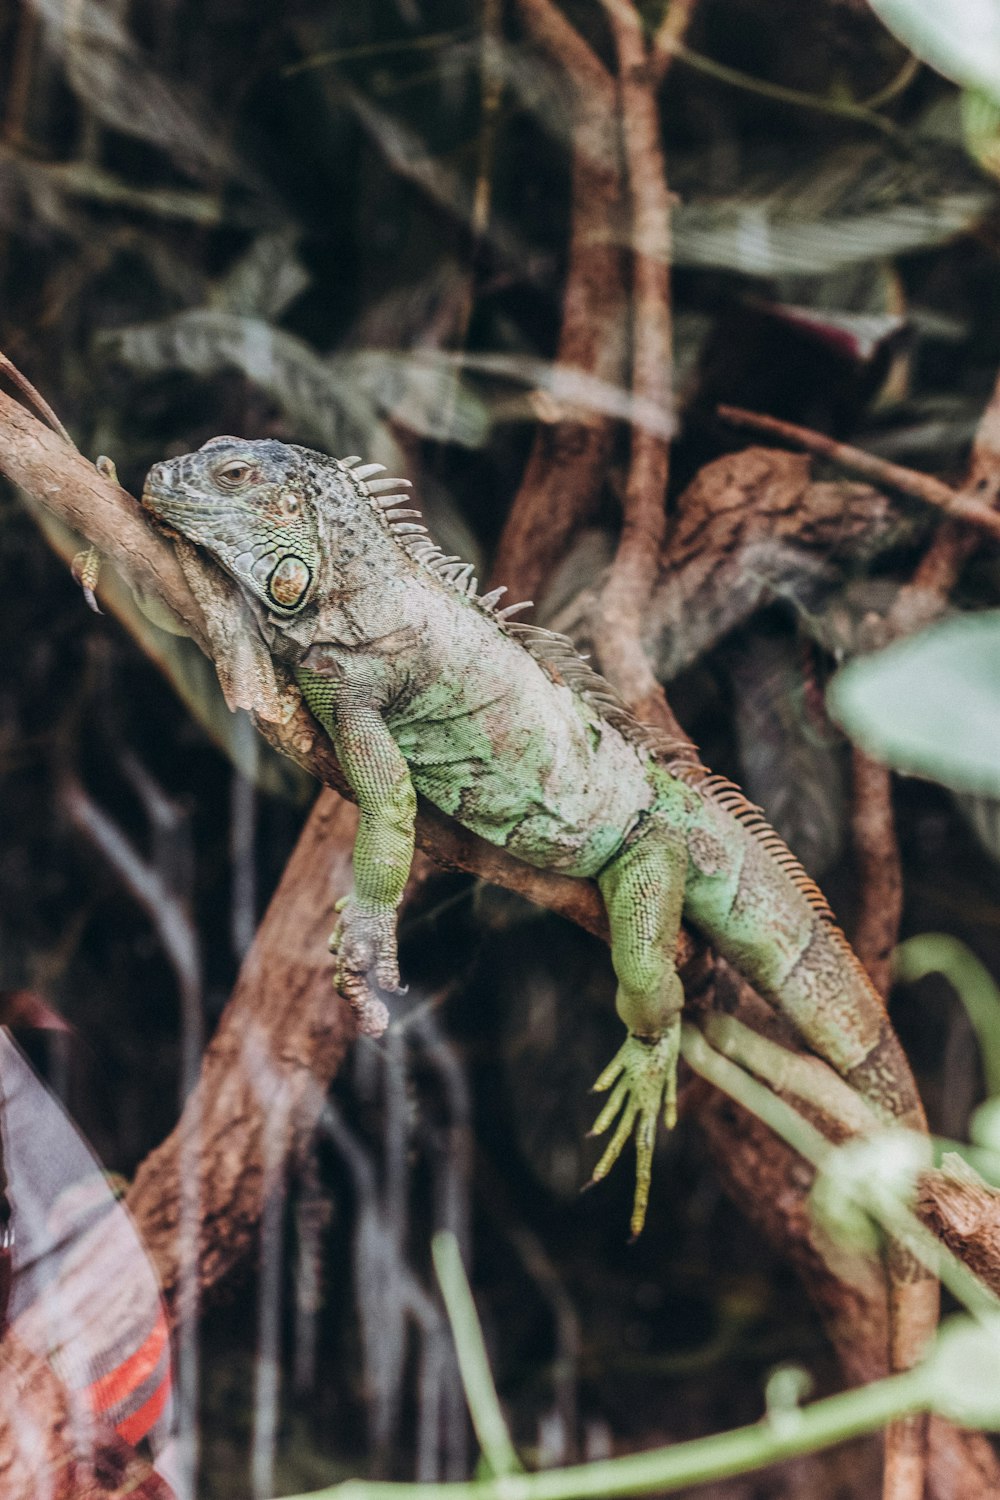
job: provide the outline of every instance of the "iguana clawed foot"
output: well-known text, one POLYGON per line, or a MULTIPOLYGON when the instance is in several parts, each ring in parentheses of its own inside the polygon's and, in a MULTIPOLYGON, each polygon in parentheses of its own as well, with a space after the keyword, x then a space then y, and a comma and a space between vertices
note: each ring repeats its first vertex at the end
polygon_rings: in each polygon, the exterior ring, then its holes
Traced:
POLYGON ((350 895, 337 902, 338 922, 329 941, 330 951, 335 955, 334 988, 347 1000, 355 1014, 360 1034, 379 1036, 386 1030, 390 1019, 388 1009, 371 984, 372 977, 380 989, 392 993, 400 993, 395 927, 395 909, 374 909, 350 895))
POLYGON ((92 611, 102 615, 96 596, 96 591, 101 565, 101 555, 95 547, 91 546, 74 555, 71 565, 71 574, 75 582, 81 587, 85 600, 92 611))
MULTIPOLYGON (((71 565, 71 574, 74 580, 81 588, 89 608, 98 615, 103 613, 97 601, 96 590, 99 579, 102 559, 98 549, 92 545, 74 555, 71 565)), ((103 454, 96 459, 95 466, 100 474, 114 483, 119 483, 115 462, 103 454)))
POLYGON ((615 1131, 591 1178, 591 1185, 603 1179, 618 1158, 628 1137, 635 1131, 637 1160, 635 1197, 630 1225, 633 1237, 638 1236, 644 1225, 649 1196, 657 1122, 661 1109, 667 1129, 672 1128, 676 1120, 676 1075, 680 1041, 680 1019, 679 1014, 658 1039, 649 1040, 630 1034, 613 1060, 596 1081, 594 1092, 612 1091, 589 1134, 599 1135, 607 1131, 620 1113, 615 1131))

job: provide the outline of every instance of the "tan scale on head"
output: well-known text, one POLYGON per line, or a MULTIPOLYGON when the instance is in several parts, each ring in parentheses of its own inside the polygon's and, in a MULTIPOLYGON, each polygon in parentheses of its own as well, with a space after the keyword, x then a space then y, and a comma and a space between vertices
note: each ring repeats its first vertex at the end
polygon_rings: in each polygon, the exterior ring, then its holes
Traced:
POLYGON ((316 464, 336 462, 275 440, 248 440, 222 435, 207 442, 200 450, 155 465, 147 476, 142 504, 160 521, 206 549, 249 592, 269 610, 286 617, 300 612, 315 594, 322 554, 317 502, 322 495, 316 464))

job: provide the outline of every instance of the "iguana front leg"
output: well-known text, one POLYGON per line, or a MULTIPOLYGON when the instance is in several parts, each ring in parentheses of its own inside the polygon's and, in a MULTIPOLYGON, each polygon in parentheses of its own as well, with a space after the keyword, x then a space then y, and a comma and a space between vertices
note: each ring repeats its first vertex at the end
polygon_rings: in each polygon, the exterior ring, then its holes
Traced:
MULTIPOLYGON (((74 580, 81 588, 89 608, 97 614, 103 613, 97 601, 96 590, 99 579, 102 560, 97 548, 91 545, 74 555, 71 565, 71 573, 74 580)), ((102 476, 115 484, 119 483, 115 462, 105 455, 100 455, 95 462, 95 467, 102 476)))
POLYGON ((618 1117, 618 1125, 591 1179, 599 1182, 613 1165, 634 1128, 636 1139, 636 1187, 630 1228, 636 1237, 644 1225, 649 1196, 656 1129, 661 1109, 668 1129, 676 1121, 676 1081, 683 990, 673 962, 681 918, 688 854, 682 834, 656 821, 624 848, 597 877, 609 918, 612 959, 618 981, 616 1005, 629 1033, 619 1052, 594 1085, 597 1091, 612 1091, 591 1133, 602 1134, 618 1117))
POLYGON ((399 986, 396 938, 396 914, 411 867, 415 835, 416 796, 405 761, 377 708, 353 688, 339 689, 330 679, 305 672, 296 674, 306 702, 331 736, 343 771, 358 801, 360 820, 353 853, 354 890, 339 906, 339 918, 329 944, 335 955, 334 985, 354 1009, 361 1033, 378 1036, 386 1029, 389 1019, 387 1008, 371 986, 372 977, 381 989, 395 992, 399 986))

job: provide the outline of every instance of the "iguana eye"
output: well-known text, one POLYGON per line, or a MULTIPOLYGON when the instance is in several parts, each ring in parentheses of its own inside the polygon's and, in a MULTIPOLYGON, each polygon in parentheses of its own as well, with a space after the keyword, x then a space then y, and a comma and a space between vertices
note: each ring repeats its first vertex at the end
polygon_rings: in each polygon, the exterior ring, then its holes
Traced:
POLYGON ((268 585, 268 593, 275 604, 284 609, 293 609, 301 602, 308 589, 312 576, 309 568, 301 558, 293 555, 286 555, 278 564, 271 575, 268 585))
POLYGON ((249 463, 239 460, 232 460, 216 470, 215 478, 218 482, 227 487, 235 487, 244 483, 253 472, 252 467, 249 463))

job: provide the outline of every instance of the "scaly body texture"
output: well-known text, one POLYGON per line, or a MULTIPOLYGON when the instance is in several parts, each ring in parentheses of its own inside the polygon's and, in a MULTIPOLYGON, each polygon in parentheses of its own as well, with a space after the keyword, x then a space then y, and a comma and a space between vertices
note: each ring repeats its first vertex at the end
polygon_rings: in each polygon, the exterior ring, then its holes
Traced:
MULTIPOLYGON (((794 1022, 804 1039, 886 1117, 923 1130, 920 1100, 880 999, 836 926, 817 888, 735 788, 698 767, 670 762, 655 736, 637 723, 562 637, 514 622, 496 593, 480 597, 469 565, 442 556, 407 503, 406 482, 375 477, 381 466, 333 459, 279 442, 217 438, 195 453, 155 466, 148 479, 143 502, 159 519, 208 551, 240 584, 269 652, 293 672, 307 703, 332 740, 362 812, 353 862, 356 882, 334 933, 335 983, 355 1008, 361 1029, 378 1035, 388 1021, 378 990, 398 987, 394 918, 412 862, 417 791, 467 827, 532 865, 596 879, 607 907, 625 1043, 596 1086, 611 1092, 594 1129, 615 1129, 594 1178, 604 1177, 633 1131, 638 1152, 633 1231, 645 1220, 657 1120, 673 1125, 682 992, 673 958, 682 915, 703 932, 733 965, 794 1022)), ((893 1365, 902 1369, 916 1358, 935 1320, 935 1286, 897 1253, 893 1283, 893 1365)), ((921 1494, 915 1434, 899 1430, 885 1489, 896 1500, 921 1494)))

